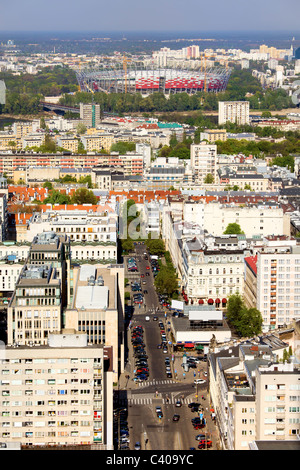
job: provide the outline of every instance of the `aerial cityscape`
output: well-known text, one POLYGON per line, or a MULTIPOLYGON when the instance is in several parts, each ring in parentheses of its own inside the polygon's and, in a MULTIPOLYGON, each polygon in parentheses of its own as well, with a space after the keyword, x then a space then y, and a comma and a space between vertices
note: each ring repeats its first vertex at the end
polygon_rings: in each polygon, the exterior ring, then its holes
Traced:
POLYGON ((20 12, 12 21, 13 4, 5 6, 0 24, 0 304, 1 378, 0 449, 5 450, 99 450, 107 465, 199 465, 204 451, 300 450, 300 33, 295 22, 300 10, 292 0, 285 2, 294 6, 292 18, 283 17, 284 6, 275 0, 272 20, 263 8, 259 18, 254 14, 258 1, 241 27, 242 9, 216 4, 220 9, 214 19, 201 9, 201 28, 195 20, 201 6, 195 4, 195 18, 171 8, 167 1, 154 4, 161 12, 139 11, 134 0, 128 12, 122 4, 101 6, 87 0, 91 16, 83 12, 80 25, 80 3, 54 0, 50 13, 34 0, 29 11, 17 0, 20 12), (61 25, 68 10, 68 27, 61 25), (114 7, 118 13, 113 22, 114 7))

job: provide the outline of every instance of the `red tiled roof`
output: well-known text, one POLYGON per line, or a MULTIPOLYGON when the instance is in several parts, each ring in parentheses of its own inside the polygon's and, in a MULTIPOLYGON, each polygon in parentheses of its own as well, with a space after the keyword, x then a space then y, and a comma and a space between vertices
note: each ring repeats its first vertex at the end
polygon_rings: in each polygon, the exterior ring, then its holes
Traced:
POLYGON ((254 256, 246 257, 245 256, 245 261, 248 265, 254 274, 257 275, 257 255, 254 256))

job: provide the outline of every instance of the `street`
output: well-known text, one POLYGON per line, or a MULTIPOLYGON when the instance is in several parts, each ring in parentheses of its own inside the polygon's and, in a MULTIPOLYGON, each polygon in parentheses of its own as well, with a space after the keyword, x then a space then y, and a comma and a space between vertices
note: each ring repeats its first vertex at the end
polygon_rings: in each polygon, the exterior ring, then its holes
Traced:
POLYGON ((161 307, 154 285, 154 279, 151 270, 146 268, 149 264, 149 260, 144 259, 145 248, 144 244, 138 244, 134 255, 137 261, 138 271, 134 273, 126 272, 125 276, 129 281, 128 291, 132 280, 145 281, 142 285, 142 291, 148 291, 144 296, 144 303, 135 305, 130 327, 127 332, 128 358, 124 373, 120 379, 120 385, 119 406, 128 407, 129 448, 134 449, 135 443, 140 441, 142 450, 189 450, 193 448, 197 449, 198 443, 195 438, 199 434, 204 434, 208 440, 213 440, 212 448, 216 448, 216 427, 211 418, 206 388, 207 382, 200 385, 194 385, 194 378, 203 378, 207 367, 205 362, 198 362, 197 369, 189 370, 186 374, 181 366, 183 359, 183 353, 173 352, 172 345, 168 343, 168 350, 165 354, 162 349, 157 346, 161 344, 161 336, 159 323, 163 322, 168 341, 168 318, 171 313, 161 307), (148 381, 140 382, 134 382, 135 365, 131 340, 131 331, 136 326, 143 326, 143 339, 148 357, 149 373, 148 381), (194 429, 190 419, 197 417, 198 413, 190 411, 189 404, 195 402, 199 403, 207 422, 205 428, 198 430, 194 429), (166 377, 165 358, 170 360, 171 377, 166 377), (154 410, 158 406, 162 407, 163 417, 159 418, 154 410), (173 417, 176 413, 180 416, 179 421, 173 421, 173 417), (181 400, 181 407, 176 406, 177 400, 181 400), (149 321, 145 317, 150 317, 149 321), (157 320, 152 319, 157 316, 157 320))

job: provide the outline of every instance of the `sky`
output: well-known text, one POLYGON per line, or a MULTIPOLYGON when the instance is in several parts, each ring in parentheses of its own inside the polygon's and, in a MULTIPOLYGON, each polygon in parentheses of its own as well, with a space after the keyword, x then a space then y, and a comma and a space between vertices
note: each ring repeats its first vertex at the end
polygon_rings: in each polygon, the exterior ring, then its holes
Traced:
POLYGON ((229 31, 299 31, 300 4, 300 0, 131 0, 10 0, 0 0, 0 31, 106 31, 229 31))

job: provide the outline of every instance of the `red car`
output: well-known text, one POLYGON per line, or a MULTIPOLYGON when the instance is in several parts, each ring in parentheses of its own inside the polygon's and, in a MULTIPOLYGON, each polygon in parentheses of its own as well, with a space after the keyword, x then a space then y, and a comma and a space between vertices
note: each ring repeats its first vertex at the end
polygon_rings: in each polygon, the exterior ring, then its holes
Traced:
POLYGON ((205 427, 205 424, 200 423, 197 423, 193 424, 193 426, 195 430, 202 429, 205 427))
POLYGON ((146 266, 146 269, 149 270, 151 268, 148 266, 146 266))
POLYGON ((201 449, 208 448, 212 447, 212 442, 211 440, 207 440, 205 443, 205 440, 203 440, 199 442, 198 448, 201 449))

